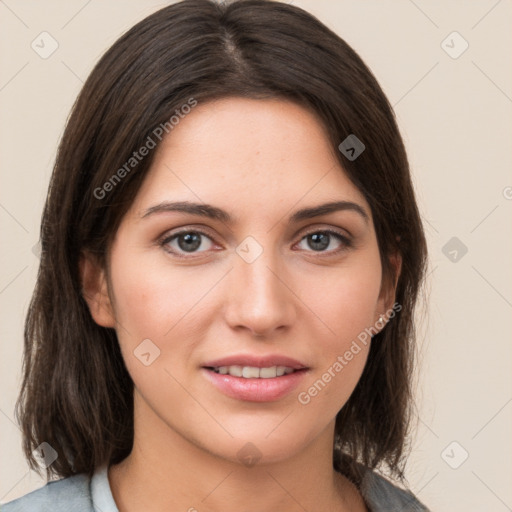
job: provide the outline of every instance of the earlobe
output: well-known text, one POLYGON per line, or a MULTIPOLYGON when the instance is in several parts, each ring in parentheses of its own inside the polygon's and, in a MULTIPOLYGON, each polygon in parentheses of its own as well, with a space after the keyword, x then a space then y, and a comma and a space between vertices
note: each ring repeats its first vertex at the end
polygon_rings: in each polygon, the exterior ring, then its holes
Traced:
POLYGON ((97 324, 104 327, 115 327, 115 318, 111 302, 108 291, 108 286, 105 271, 94 256, 89 253, 82 253, 80 258, 79 267, 82 290, 82 295, 87 303, 92 317, 97 324))

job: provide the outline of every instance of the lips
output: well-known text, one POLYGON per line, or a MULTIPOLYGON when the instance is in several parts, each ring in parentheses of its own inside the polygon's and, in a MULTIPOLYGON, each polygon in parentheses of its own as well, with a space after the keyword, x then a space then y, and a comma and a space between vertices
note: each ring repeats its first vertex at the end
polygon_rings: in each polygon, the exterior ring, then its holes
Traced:
POLYGON ((247 354, 240 354, 209 361, 202 365, 203 368, 215 368, 235 366, 246 367, 266 368, 282 366, 295 370, 308 369, 307 365, 295 359, 283 355, 275 354, 271 354, 264 356, 258 356, 247 354))
POLYGON ((279 400, 287 395, 297 387, 309 370, 307 366, 298 360, 281 355, 254 356, 250 355, 235 355, 209 361, 202 366, 202 372, 206 379, 225 395, 238 400, 257 402, 267 402, 279 400))

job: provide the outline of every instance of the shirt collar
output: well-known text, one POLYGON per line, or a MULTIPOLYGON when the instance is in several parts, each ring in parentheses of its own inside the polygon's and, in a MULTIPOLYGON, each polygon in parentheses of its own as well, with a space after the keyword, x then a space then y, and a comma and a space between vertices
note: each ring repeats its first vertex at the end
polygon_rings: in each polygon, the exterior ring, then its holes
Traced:
POLYGON ((91 480, 91 494, 93 506, 95 512, 119 512, 119 511, 113 498, 108 478, 108 465, 104 465, 98 468, 97 468, 91 480))

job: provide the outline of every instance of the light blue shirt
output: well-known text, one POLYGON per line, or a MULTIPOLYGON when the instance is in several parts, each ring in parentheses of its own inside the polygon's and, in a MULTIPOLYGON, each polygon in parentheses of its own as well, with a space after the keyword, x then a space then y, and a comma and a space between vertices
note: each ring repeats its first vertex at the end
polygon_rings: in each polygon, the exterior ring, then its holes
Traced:
MULTIPOLYGON (((21 497, 0 506, 0 512, 119 512, 113 497, 108 478, 107 465, 97 468, 91 480, 86 474, 79 474, 59 480, 49 482, 44 486, 21 497)), ((360 491, 371 512, 430 512, 410 491, 401 489, 373 471, 367 470, 361 484, 360 491)))

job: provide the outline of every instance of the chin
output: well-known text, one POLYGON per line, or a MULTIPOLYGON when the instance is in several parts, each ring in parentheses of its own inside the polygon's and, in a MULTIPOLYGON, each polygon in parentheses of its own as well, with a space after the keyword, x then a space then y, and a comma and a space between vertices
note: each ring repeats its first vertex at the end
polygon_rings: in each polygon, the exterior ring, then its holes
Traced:
POLYGON ((283 425, 279 426, 279 420, 270 429, 249 429, 245 428, 238 431, 229 430, 234 438, 224 436, 217 440, 210 438, 208 443, 202 447, 214 455, 233 463, 248 467, 274 464, 285 461, 299 454, 317 436, 318 432, 290 431, 290 428, 286 429, 283 425))

